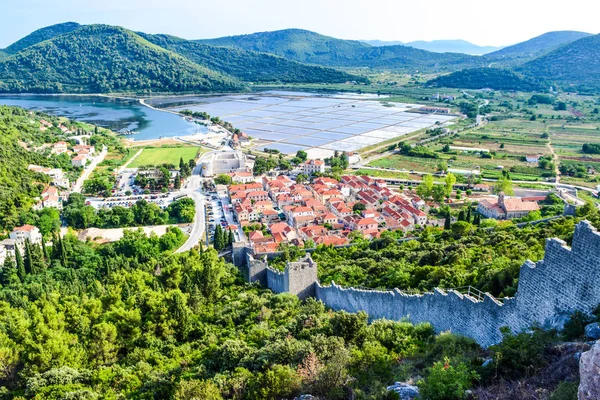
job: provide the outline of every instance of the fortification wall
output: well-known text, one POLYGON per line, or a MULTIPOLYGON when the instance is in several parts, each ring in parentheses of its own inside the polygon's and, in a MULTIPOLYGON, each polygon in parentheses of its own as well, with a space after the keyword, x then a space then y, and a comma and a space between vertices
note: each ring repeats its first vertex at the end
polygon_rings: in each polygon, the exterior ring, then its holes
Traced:
POLYGON ((273 292, 278 293, 288 292, 288 282, 287 275, 283 272, 278 271, 272 268, 268 267, 266 270, 267 285, 273 292))
POLYGON ((439 289, 420 295, 408 295, 398 290, 384 291, 363 290, 352 288, 345 289, 335 284, 328 286, 316 285, 316 297, 333 309, 354 312, 363 310, 368 313, 371 319, 384 318, 395 320, 406 318, 414 323, 429 322, 439 331, 450 331, 471 337, 485 347, 498 342, 501 338, 499 328, 508 325, 515 333, 537 323, 547 327, 561 328, 570 314, 576 310, 589 312, 600 303, 600 235, 587 221, 577 225, 571 250, 561 239, 551 239, 547 240, 545 258, 536 264, 528 260, 521 268, 518 291, 515 297, 499 302, 487 293, 482 302, 454 291, 445 292, 439 289))
POLYGON ((481 300, 452 290, 446 291, 437 288, 432 292, 419 295, 406 294, 397 289, 384 291, 343 288, 334 283, 329 286, 319 285, 317 277, 317 266, 308 254, 297 262, 288 263, 284 271, 280 272, 270 268, 266 257, 255 259, 248 253, 247 258, 248 281, 257 281, 277 293, 290 292, 302 298, 314 296, 332 309, 353 312, 364 311, 368 313, 371 320, 381 318, 396 320, 407 319, 413 323, 430 322, 438 332, 450 331, 471 337, 485 347, 501 341, 500 328, 507 325, 516 333, 536 323, 548 328, 562 328, 569 315, 577 310, 589 313, 600 304, 600 234, 587 222, 581 222, 576 226, 572 247, 568 248, 564 241, 557 239, 547 239, 544 259, 536 263, 528 261, 521 266, 518 291, 514 298, 505 299, 501 302, 486 293, 481 300))

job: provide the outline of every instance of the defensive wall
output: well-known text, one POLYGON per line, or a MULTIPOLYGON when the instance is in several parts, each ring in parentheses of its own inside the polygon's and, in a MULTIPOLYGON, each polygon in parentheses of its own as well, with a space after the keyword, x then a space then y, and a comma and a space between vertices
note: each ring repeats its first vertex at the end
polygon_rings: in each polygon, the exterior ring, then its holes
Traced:
MULTIPOLYGON (((311 296, 321 300, 327 306, 335 310, 345 310, 351 312, 366 311, 371 320, 381 318, 396 320, 406 319, 414 323, 430 322, 438 332, 449 331, 471 337, 483 346, 488 346, 501 341, 500 327, 507 326, 517 333, 535 324, 548 328, 561 328, 571 313, 578 310, 589 314, 600 302, 600 235, 586 220, 576 226, 571 249, 564 241, 555 238, 547 240, 544 259, 538 262, 526 261, 520 269, 519 284, 515 297, 499 300, 487 293, 480 297, 449 290, 436 289, 432 292, 421 294, 407 294, 398 289, 382 291, 340 287, 334 283, 325 287, 319 283, 317 277, 317 265, 308 254, 297 262, 288 263, 282 273, 269 267, 266 257, 255 258, 247 253, 245 270, 248 281, 256 281, 278 293, 289 292, 304 298, 311 296)), ((242 253, 238 252, 238 262, 242 253)))

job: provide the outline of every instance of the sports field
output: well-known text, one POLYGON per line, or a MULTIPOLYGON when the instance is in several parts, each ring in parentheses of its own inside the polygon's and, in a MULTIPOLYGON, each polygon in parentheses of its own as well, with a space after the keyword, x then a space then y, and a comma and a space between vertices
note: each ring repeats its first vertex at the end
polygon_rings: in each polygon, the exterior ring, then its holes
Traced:
POLYGON ((170 164, 178 166, 181 157, 185 162, 196 157, 198 151, 202 148, 193 146, 182 147, 152 147, 144 148, 141 154, 132 161, 129 167, 134 168, 153 165, 170 164))

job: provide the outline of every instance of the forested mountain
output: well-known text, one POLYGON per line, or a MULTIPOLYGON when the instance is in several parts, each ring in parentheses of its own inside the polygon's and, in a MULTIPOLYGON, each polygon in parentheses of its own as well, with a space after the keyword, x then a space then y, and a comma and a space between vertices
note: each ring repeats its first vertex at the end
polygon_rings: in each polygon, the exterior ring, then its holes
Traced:
POLYGON ((7 54, 1 50, 0 51, 0 61, 1 61, 7 58, 8 56, 8 54, 7 54))
POLYGON ((547 54, 531 61, 516 69, 531 76, 535 76, 552 81, 557 83, 566 89, 574 88, 580 90, 600 90, 600 34, 583 38, 566 45, 562 46, 547 54))
POLYGON ((24 49, 46 40, 51 39, 57 36, 71 32, 80 27, 79 23, 71 22, 64 23, 58 24, 38 29, 27 36, 14 43, 2 51, 8 54, 14 54, 24 49))
POLYGON ((137 92, 191 92, 243 90, 243 86, 235 79, 196 64, 184 57, 152 44, 134 33, 123 28, 104 25, 87 25, 79 28, 74 31, 34 45, 0 63, 0 92, 63 92, 78 93, 137 92))
POLYGON ((549 52, 554 49, 561 46, 591 35, 589 33, 574 31, 556 31, 546 33, 523 42, 510 46, 504 48, 486 55, 486 58, 492 60, 514 59, 523 62, 549 52))
POLYGON ((466 69, 449 74, 440 76, 431 80, 427 83, 432 86, 469 89, 476 89, 489 88, 497 90, 509 90, 532 91, 541 90, 543 86, 539 83, 530 78, 518 74, 510 70, 497 68, 478 68, 474 69, 466 69))
POLYGON ((296 61, 316 64, 335 65, 338 59, 345 60, 361 51, 373 47, 365 43, 358 41, 339 39, 300 29, 287 29, 278 31, 260 32, 251 34, 225 37, 196 41, 205 44, 223 47, 230 47, 278 55, 296 61))
POLYGON ((431 41, 416 41, 405 43, 405 46, 408 46, 423 50, 434 52, 443 53, 449 52, 456 53, 461 53, 471 55, 483 55, 500 49, 499 47, 489 46, 479 46, 464 40, 435 40, 431 41))
POLYGON ((299 29, 290 29, 278 31, 257 33, 246 35, 234 36, 203 40, 197 42, 217 46, 231 47, 274 54, 296 61, 336 67, 361 67, 406 69, 410 70, 421 69, 426 69, 430 71, 444 71, 455 70, 469 66, 478 66, 480 62, 477 57, 468 56, 463 54, 447 53, 435 53, 400 45, 392 46, 371 46, 364 42, 338 39, 299 29))
POLYGON ((353 75, 330 68, 304 64, 271 54, 240 50, 236 48, 217 47, 191 41, 168 35, 153 35, 140 33, 138 34, 152 43, 179 54, 196 63, 207 67, 211 69, 237 78, 244 81, 261 82, 303 82, 326 83, 343 82, 352 80, 366 82, 366 78, 353 75))

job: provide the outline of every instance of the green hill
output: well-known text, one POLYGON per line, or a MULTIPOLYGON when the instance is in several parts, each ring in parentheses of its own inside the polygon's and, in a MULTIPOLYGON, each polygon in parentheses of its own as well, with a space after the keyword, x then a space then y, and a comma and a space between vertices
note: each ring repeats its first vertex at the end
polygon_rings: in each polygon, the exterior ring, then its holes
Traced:
POLYGON ((535 58, 561 46, 591 35, 589 33, 574 31, 556 31, 546 33, 523 42, 510 46, 504 48, 494 52, 485 55, 486 58, 492 60, 514 59, 523 61, 535 58))
POLYGON ((232 36, 213 39, 201 40, 197 42, 215 46, 237 48, 241 49, 274 54, 294 61, 318 64, 335 65, 335 60, 340 59, 345 60, 348 56, 373 47, 361 41, 343 40, 300 29, 287 29, 271 32, 260 32, 246 35, 232 36))
POLYGON ((8 54, 7 54, 1 50, 0 51, 0 61, 1 61, 9 57, 8 54))
POLYGON ((497 90, 509 90, 532 91, 540 90, 543 86, 529 78, 519 75, 512 71, 498 68, 477 68, 463 70, 446 75, 440 76, 429 81, 428 84, 433 86, 442 87, 470 89, 476 89, 489 88, 497 90))
POLYGON ((582 91, 591 90, 595 91, 600 90, 600 35, 595 35, 580 39, 576 41, 561 47, 545 55, 535 59, 521 66, 517 70, 527 75, 539 77, 546 80, 557 83, 564 88, 569 90, 574 89, 582 91))
POLYGON ((246 35, 234 36, 202 40, 196 42, 215 46, 230 47, 247 50, 270 53, 295 61, 337 67, 360 67, 414 69, 441 70, 455 70, 469 66, 477 66, 479 62, 478 58, 462 54, 448 53, 434 53, 401 45, 391 46, 372 46, 364 42, 338 39, 308 31, 296 29, 287 29, 278 31, 257 33, 246 35))
POLYGON ((73 31, 80 27, 79 23, 71 22, 64 23, 58 24, 38 29, 27 36, 14 43, 2 51, 8 54, 15 54, 22 50, 44 41, 73 31))
POLYGON ((138 33, 142 37, 159 46, 179 54, 196 63, 222 73, 230 75, 244 81, 259 82, 283 82, 287 83, 296 82, 327 83, 343 82, 352 80, 366 82, 366 78, 353 75, 330 68, 308 65, 286 59, 275 55, 237 49, 211 46, 168 35, 154 35, 138 33))
POLYGON ((87 93, 132 92, 143 93, 168 92, 238 91, 244 89, 243 85, 236 79, 198 65, 179 55, 152 44, 134 33, 123 28, 104 25, 89 25, 80 27, 74 31, 34 45, 6 60, 0 62, 0 92, 52 92, 87 93))

